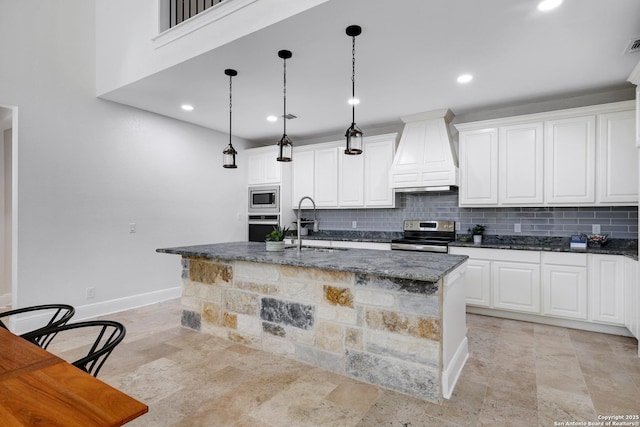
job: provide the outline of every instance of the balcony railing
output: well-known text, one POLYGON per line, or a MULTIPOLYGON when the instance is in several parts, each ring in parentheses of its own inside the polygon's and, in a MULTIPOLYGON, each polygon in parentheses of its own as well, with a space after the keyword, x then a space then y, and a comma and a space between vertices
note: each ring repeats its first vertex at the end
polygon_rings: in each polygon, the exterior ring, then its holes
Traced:
POLYGON ((170 13, 169 28, 171 28, 215 5, 225 0, 169 0, 170 13))

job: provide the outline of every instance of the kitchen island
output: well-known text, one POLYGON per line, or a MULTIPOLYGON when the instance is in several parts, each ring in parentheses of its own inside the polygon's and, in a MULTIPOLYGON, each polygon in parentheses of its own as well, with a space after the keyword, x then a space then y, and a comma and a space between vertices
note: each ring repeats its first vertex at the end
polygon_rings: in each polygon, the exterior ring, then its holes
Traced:
POLYGON ((183 270, 182 325, 269 352, 279 354, 400 392, 438 403, 450 396, 468 355, 466 332, 465 291, 460 277, 464 274, 467 257, 444 254, 333 248, 288 248, 283 252, 266 252, 264 242, 237 242, 161 249, 157 252, 182 255, 183 270))

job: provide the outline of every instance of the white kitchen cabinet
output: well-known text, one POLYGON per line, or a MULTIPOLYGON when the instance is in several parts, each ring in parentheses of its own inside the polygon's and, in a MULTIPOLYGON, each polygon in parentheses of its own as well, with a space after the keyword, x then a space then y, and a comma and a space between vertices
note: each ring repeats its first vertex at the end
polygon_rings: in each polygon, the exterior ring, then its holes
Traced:
POLYGON ((539 264, 516 262, 493 261, 492 265, 493 295, 493 306, 497 308, 533 313, 540 313, 540 268, 539 264))
MULTIPOLYGON (((339 164, 339 190, 338 188, 339 199, 338 203, 340 207, 360 207, 364 206, 365 182, 365 159, 364 155, 344 155, 344 150, 341 146, 338 156, 339 164)), ((365 148, 364 153, 369 154, 368 149, 365 148)))
POLYGON ((589 320, 596 322, 602 322, 610 324, 624 325, 624 273, 623 256, 608 255, 588 254, 588 263, 589 301, 589 320))
POLYGON ((614 103, 454 125, 460 131, 460 176, 459 205, 464 207, 513 206, 595 206, 632 205, 638 203, 638 180, 629 178, 638 176, 638 153, 634 148, 636 112, 632 100, 614 103))
POLYGON ((466 275, 464 278, 466 289, 466 304, 487 307, 491 307, 491 262, 486 260, 468 259, 467 266, 466 275))
MULTIPOLYGON (((397 134, 387 134, 370 137, 365 137, 363 143, 363 155, 344 155, 344 142, 340 141, 303 146, 295 151, 292 174, 293 207, 297 209, 297 204, 302 196, 309 196, 313 198, 317 208, 395 208, 395 193, 389 184, 389 171, 394 157, 397 134)), ((310 202, 305 200, 303 205, 306 209, 312 206, 310 202)))
MULTIPOLYGON (((389 172, 391 169, 395 153, 396 141, 396 134, 390 134, 373 137, 368 137, 364 139, 364 154, 356 157, 364 157, 364 207, 395 207, 395 193, 389 183, 389 172)), ((345 175, 342 176, 343 187, 350 184, 345 183, 345 175)))
POLYGON ((496 205, 498 201, 498 132, 496 128, 484 129, 460 133, 460 177, 459 206, 472 205, 476 206, 489 205, 496 205))
MULTIPOLYGON (((277 184, 281 184, 282 171, 282 167, 280 163, 276 161, 277 153, 277 147, 274 145, 267 147, 262 147, 246 150, 245 153, 248 185, 277 184)), ((239 157, 238 161, 241 168, 242 157, 239 157)))
POLYGON ((543 123, 538 121, 533 123, 499 127, 498 145, 499 159, 498 167, 499 203, 503 205, 520 205, 539 204, 543 202, 543 123))
MULTIPOLYGON (((314 170, 315 166, 313 150, 296 150, 294 156, 292 163, 292 207, 297 210, 300 199, 305 196, 314 197, 314 170)), ((303 202, 302 207, 307 208, 313 208, 312 204, 307 198, 303 202)))
POLYGON ((630 178, 638 176, 638 166, 637 149, 634 143, 635 135, 635 112, 631 110, 602 114, 598 116, 598 176, 598 201, 609 203, 638 203, 638 180, 630 178))
POLYGON ((596 119, 594 115, 546 121, 545 125, 546 129, 544 148, 545 152, 545 202, 550 205, 557 204, 593 204, 595 200, 595 162, 596 144, 595 129, 596 119))
POLYGON ((625 285, 624 292, 624 297, 625 305, 624 312, 625 326, 627 327, 634 337, 638 338, 640 335, 640 291, 638 288, 638 261, 628 258, 624 258, 624 281, 625 285))
POLYGON ((550 252, 542 254, 542 276, 543 314, 552 316, 583 320, 587 320, 587 254, 558 253, 550 252))
POLYGON ((314 183, 315 191, 313 197, 317 207, 338 207, 338 147, 331 147, 314 150, 314 183))

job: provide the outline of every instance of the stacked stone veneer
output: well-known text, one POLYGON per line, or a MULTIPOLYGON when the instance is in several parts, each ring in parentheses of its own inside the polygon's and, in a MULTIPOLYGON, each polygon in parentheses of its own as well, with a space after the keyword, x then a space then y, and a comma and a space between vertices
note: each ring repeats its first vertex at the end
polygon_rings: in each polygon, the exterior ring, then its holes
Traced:
POLYGON ((203 258, 183 257, 183 303, 182 325, 269 352, 288 356, 303 362, 348 375, 363 381, 435 402, 441 402, 441 347, 442 337, 441 292, 438 284, 346 272, 237 261, 227 262, 203 258))

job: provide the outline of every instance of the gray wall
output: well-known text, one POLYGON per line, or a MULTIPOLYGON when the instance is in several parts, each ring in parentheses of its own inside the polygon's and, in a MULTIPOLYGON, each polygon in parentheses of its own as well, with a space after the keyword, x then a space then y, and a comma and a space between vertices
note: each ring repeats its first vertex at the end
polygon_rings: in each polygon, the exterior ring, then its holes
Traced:
MULTIPOLYGON (((456 229, 458 233, 466 233, 468 228, 478 223, 487 225, 486 234, 551 236, 569 236, 578 232, 591 233, 592 223, 600 224, 602 233, 608 234, 613 238, 638 238, 638 206, 622 207, 537 208, 458 208, 458 192, 443 192, 441 193, 399 193, 395 209, 378 209, 318 210, 317 215, 321 230, 352 230, 352 222, 356 221, 358 230, 393 231, 402 231, 402 220, 407 219, 452 219, 456 221, 456 229), (517 222, 521 224, 522 233, 514 233, 514 226, 517 222)), ((310 215, 306 210, 305 215, 310 215)))

